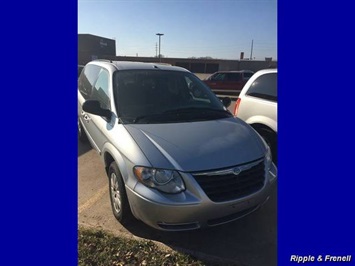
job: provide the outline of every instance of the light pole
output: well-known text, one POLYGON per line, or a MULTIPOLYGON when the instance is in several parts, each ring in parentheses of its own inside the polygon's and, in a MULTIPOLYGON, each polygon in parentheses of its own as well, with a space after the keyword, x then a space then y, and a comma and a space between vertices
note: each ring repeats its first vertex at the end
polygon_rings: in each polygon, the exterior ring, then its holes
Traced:
POLYGON ((250 60, 252 60, 253 48, 253 41, 252 39, 251 49, 250 60))
POLYGON ((159 36, 159 62, 161 62, 161 36, 165 35, 161 33, 157 33, 155 34, 159 36))

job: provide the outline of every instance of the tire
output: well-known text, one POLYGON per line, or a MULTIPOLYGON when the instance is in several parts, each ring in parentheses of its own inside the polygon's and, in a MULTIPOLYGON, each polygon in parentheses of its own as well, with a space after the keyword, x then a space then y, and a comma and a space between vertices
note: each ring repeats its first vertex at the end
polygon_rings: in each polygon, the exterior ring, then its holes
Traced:
POLYGON ((88 141, 88 139, 86 134, 80 121, 79 119, 78 121, 78 136, 79 140, 83 143, 87 143, 88 141))
POLYGON ((126 224, 133 218, 130 208, 128 200, 125 189, 124 183, 118 167, 116 163, 112 162, 109 167, 108 173, 109 183, 109 190, 111 206, 113 213, 115 217, 121 224, 126 224))
POLYGON ((274 164, 277 165, 277 134, 271 130, 266 128, 258 127, 260 128, 256 128, 257 132, 262 136, 265 141, 269 146, 271 151, 274 164))

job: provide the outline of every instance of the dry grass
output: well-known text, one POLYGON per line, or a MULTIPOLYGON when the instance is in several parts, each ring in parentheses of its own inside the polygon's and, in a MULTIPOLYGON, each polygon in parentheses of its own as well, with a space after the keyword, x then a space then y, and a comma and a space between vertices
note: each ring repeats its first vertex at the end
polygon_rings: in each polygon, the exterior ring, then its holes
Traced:
POLYGON ((153 265, 176 266, 189 265, 194 266, 205 265, 205 264, 189 255, 173 251, 165 251, 159 248, 156 244, 151 241, 143 240, 129 240, 117 237, 109 233, 99 230, 88 229, 80 228, 78 234, 78 265, 82 266, 95 265, 110 265, 114 266, 129 265, 153 265))

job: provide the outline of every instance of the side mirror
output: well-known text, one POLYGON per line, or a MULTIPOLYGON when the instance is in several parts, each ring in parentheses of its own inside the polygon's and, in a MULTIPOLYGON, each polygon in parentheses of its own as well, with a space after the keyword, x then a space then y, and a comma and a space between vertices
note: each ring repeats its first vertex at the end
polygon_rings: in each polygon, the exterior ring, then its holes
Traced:
POLYGON ((223 99, 221 100, 224 106, 227 108, 231 105, 231 98, 229 97, 223 97, 225 98, 221 98, 223 99))
POLYGON ((112 113, 110 110, 102 108, 99 101, 95 100, 89 100, 85 101, 82 107, 82 109, 86 112, 96 115, 104 117, 108 119, 111 119, 112 113))

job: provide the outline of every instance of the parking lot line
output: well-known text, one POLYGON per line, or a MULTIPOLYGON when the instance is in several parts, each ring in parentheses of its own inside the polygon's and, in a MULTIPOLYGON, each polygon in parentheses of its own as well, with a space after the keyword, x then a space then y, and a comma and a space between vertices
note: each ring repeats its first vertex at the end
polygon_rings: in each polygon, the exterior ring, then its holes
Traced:
POLYGON ((82 213, 85 210, 89 208, 95 204, 107 191, 109 189, 105 186, 100 189, 88 200, 78 208, 78 214, 82 213))

